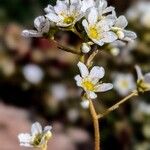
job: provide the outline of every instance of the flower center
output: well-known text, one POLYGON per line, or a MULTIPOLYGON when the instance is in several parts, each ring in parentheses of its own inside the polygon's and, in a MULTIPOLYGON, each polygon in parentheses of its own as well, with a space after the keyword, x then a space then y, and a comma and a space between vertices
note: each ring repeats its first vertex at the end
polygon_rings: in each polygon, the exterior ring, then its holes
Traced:
POLYGON ((74 21, 74 17, 73 16, 69 16, 64 18, 64 23, 69 24, 73 22, 74 21))
POLYGON ((122 88, 128 88, 129 84, 128 85, 128 81, 125 80, 120 83, 120 84, 122 88))
POLYGON ((89 37, 91 37, 93 39, 99 39, 100 36, 98 30, 97 31, 96 27, 90 27, 89 30, 89 37))
POLYGON ((84 81, 82 84, 82 85, 86 90, 90 91, 94 91, 95 87, 93 83, 89 81, 84 81))
POLYGON ((43 136, 42 134, 38 134, 34 137, 33 144, 34 146, 38 146, 40 143, 43 136))

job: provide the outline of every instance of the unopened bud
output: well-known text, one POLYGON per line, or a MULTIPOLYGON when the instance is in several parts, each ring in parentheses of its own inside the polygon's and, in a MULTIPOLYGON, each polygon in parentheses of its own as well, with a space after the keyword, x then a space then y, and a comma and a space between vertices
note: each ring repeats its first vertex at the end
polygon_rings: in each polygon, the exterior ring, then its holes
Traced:
POLYGON ((81 47, 81 49, 83 53, 87 53, 91 50, 91 46, 89 44, 85 43, 83 43, 81 47))
POLYGON ((123 39, 125 37, 124 33, 120 30, 116 32, 118 33, 117 34, 119 38, 119 39, 123 39))

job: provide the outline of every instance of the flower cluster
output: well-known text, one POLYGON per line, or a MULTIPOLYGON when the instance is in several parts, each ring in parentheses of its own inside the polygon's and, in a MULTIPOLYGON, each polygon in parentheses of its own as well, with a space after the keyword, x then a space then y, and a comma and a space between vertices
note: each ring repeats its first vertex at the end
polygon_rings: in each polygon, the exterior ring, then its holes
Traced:
MULTIPOLYGON (((97 44, 98 46, 102 46, 106 43, 111 43, 117 41, 130 41, 136 38, 136 34, 134 32, 126 30, 125 29, 128 23, 125 17, 121 16, 117 17, 115 11, 114 7, 110 6, 108 8, 106 0, 95 0, 97 1, 91 0, 57 0, 56 4, 55 6, 49 5, 44 9, 46 15, 37 17, 34 22, 34 27, 35 25, 36 30, 24 30, 22 34, 27 37, 37 37, 46 36, 50 37, 55 33, 54 30, 57 29, 69 30, 77 33, 78 31, 78 35, 83 33, 79 33, 77 28, 76 27, 77 22, 81 27, 80 28, 85 30, 86 31, 82 34, 87 34, 85 35, 81 35, 81 37, 86 37, 86 39, 88 39, 87 43, 92 41, 92 44, 97 44)), ((87 52, 89 52, 91 48, 89 48, 87 52)), ((82 51, 85 52, 85 50, 82 51)))

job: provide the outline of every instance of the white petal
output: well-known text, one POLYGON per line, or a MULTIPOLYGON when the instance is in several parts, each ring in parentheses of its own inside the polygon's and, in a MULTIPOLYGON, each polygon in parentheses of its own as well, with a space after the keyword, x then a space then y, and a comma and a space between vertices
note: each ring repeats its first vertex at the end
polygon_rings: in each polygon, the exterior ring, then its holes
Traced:
POLYGON ((117 21, 115 25, 117 27, 124 29, 128 24, 128 22, 126 18, 124 17, 126 16, 120 16, 117 20, 117 21))
POLYGON ((57 14, 66 13, 67 13, 67 7, 65 3, 61 1, 57 2, 57 4, 58 5, 54 6, 54 9, 57 14))
POLYGON ((116 34, 110 31, 111 32, 104 32, 103 34, 103 38, 104 36, 103 41, 106 43, 110 43, 115 41, 116 39, 117 41, 117 38, 116 34))
POLYGON ((31 131, 32 135, 36 135, 37 134, 42 133, 42 128, 40 124, 41 123, 35 122, 36 123, 32 124, 31 131))
POLYGON ((94 43, 98 44, 100 46, 104 45, 104 43, 103 39, 98 40, 92 39, 94 43))
POLYGON ((137 37, 136 33, 131 31, 124 30, 123 33, 124 31, 124 36, 125 36, 124 40, 129 41, 136 39, 137 37))
POLYGON ((82 22, 83 27, 87 30, 87 29, 89 25, 86 19, 85 18, 82 22))
POLYGON ((144 75, 144 80, 146 83, 150 83, 150 73, 148 73, 144 75))
POLYGON ((22 133, 18 135, 18 140, 19 138, 20 143, 30 143, 30 142, 32 138, 30 134, 26 133, 24 133, 26 134, 22 133))
POLYGON ((139 80, 143 80, 144 78, 143 74, 142 73, 141 69, 137 64, 135 67, 137 74, 138 81, 139 80))
POLYGON ((107 7, 103 12, 103 14, 113 12, 115 8, 111 6, 109 7, 107 7))
POLYGON ((87 94, 90 99, 94 99, 98 97, 97 96, 94 92, 90 91, 87 91, 87 94))
POLYGON ((53 13, 48 13, 50 14, 45 15, 49 20, 55 22, 56 23, 60 21, 60 19, 57 15, 53 13))
POLYGON ((44 131, 48 132, 46 131, 51 131, 52 127, 53 126, 46 126, 44 129, 44 131))
POLYGON ((95 2, 94 0, 83 0, 82 2, 82 6, 81 11, 86 12, 87 9, 94 6, 95 2))
POLYGON ((88 21, 90 25, 92 25, 96 24, 96 23, 98 19, 98 12, 96 8, 94 7, 90 9, 88 16, 88 21))
POLYGON ((29 37, 27 38, 32 37, 42 37, 42 33, 38 32, 34 30, 23 30, 21 35, 25 37, 29 37))
POLYGON ((43 10, 47 13, 52 13, 53 11, 53 6, 49 5, 43 10))
POLYGON ((35 18, 34 23, 35 28, 39 31, 39 29, 43 28, 42 27, 41 25, 42 25, 44 21, 45 23, 45 17, 43 16, 37 16, 39 17, 35 18))
POLYGON ((98 80, 104 77, 105 71, 103 67, 95 66, 91 69, 89 77, 93 79, 98 79, 98 80))
POLYGON ((80 75, 76 75, 78 76, 74 76, 76 77, 74 78, 76 81, 77 86, 80 86, 81 88, 82 80, 82 79, 80 75))
POLYGON ((98 85, 96 88, 96 92, 104 92, 112 89, 113 87, 114 86, 110 83, 105 83, 98 85))
POLYGON ((87 77, 89 74, 88 68, 87 67, 84 63, 80 62, 79 61, 78 65, 81 75, 83 78, 87 77))

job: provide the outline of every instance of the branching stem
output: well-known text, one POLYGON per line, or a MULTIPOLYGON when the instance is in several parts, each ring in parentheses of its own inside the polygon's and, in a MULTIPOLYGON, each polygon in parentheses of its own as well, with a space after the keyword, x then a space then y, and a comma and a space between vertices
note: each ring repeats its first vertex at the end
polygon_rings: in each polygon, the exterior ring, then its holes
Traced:
POLYGON ((107 115, 111 112, 119 108, 120 106, 121 105, 125 102, 131 98, 135 96, 138 96, 138 91, 134 90, 136 91, 134 91, 129 95, 121 100, 120 101, 109 108, 103 113, 98 115, 98 117, 97 115, 98 119, 102 118, 107 115))

